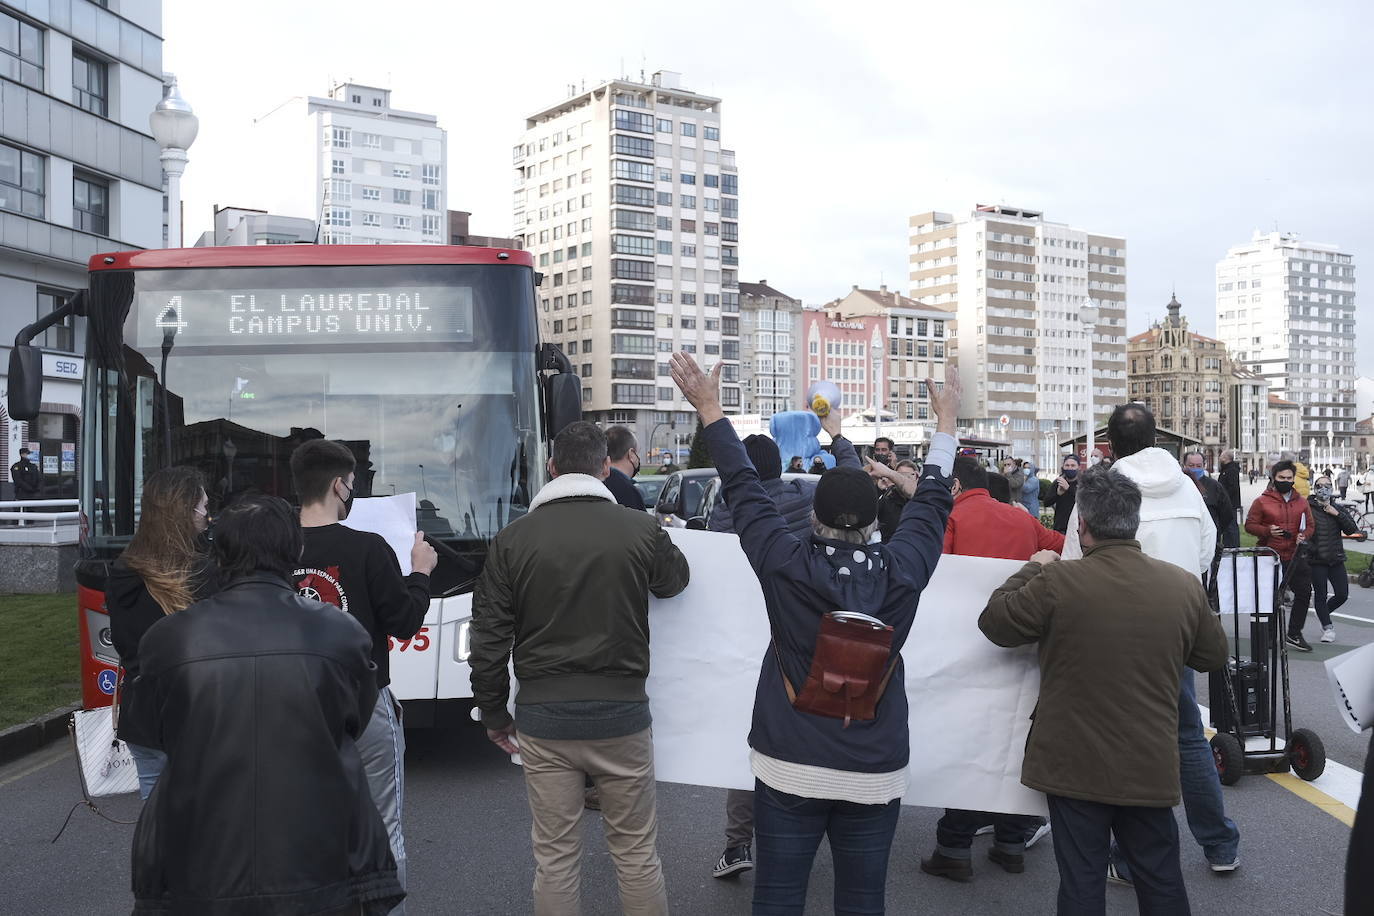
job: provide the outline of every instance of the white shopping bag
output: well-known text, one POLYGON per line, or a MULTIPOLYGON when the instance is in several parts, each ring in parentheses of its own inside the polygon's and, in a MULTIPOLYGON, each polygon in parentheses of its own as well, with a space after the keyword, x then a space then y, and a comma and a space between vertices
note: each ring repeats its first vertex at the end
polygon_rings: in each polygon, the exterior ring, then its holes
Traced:
POLYGON ((74 738, 83 786, 88 797, 101 797, 135 792, 138 788, 138 777, 133 758, 126 743, 116 738, 112 712, 108 709, 78 710, 73 713, 70 727, 74 738))
POLYGON ((1374 726, 1374 642, 1327 660, 1324 664, 1335 695, 1337 707, 1342 719, 1354 732, 1359 733, 1374 726))

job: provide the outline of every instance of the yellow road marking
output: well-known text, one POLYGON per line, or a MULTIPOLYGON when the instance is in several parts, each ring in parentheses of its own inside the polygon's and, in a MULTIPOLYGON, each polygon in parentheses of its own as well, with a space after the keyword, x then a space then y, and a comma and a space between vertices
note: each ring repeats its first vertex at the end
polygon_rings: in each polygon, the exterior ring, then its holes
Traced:
POLYGON ((1350 827, 1354 826, 1355 812, 1351 808, 1290 773, 1265 774, 1272 780, 1289 791, 1350 827))

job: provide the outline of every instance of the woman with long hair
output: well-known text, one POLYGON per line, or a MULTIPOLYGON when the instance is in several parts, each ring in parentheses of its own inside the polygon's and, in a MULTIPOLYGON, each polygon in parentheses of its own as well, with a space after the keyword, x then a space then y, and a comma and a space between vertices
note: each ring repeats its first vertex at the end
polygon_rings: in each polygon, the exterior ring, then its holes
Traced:
POLYGON ((155 472, 144 483, 139 524, 134 537, 112 569, 106 588, 106 604, 110 619, 111 638, 125 672, 117 728, 118 736, 129 745, 138 773, 141 798, 148 798, 167 758, 157 747, 156 727, 142 708, 136 682, 139 671, 138 646, 145 632, 162 617, 175 613, 215 591, 215 580, 202 537, 207 525, 207 497, 200 472, 188 467, 170 467, 155 472))

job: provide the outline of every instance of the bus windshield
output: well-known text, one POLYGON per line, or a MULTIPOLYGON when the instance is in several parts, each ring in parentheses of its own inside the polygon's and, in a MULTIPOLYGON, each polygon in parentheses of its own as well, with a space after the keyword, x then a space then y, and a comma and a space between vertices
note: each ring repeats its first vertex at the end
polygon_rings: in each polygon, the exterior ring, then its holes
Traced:
POLYGON ((120 550, 132 534, 143 479, 163 465, 194 465, 204 474, 212 513, 244 493, 267 493, 297 501, 291 484, 289 455, 300 442, 321 437, 344 442, 357 459, 355 495, 361 497, 416 493, 418 528, 454 549, 441 552, 434 593, 469 584, 479 567, 484 545, 502 526, 524 513, 543 480, 545 462, 537 381, 535 318, 529 269, 502 265, 215 268, 96 273, 92 283, 90 359, 87 372, 85 496, 90 545, 107 556, 120 550))

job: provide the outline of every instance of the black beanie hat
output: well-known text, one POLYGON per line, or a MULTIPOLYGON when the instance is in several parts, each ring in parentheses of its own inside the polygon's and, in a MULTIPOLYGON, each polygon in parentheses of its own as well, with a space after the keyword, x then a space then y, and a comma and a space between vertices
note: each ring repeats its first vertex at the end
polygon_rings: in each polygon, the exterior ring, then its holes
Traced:
POLYGON ((852 467, 838 467, 825 471, 817 485, 814 500, 814 510, 818 520, 829 527, 843 529, 860 529, 872 523, 876 519, 878 495, 877 487, 865 471, 852 467))
POLYGON ((768 480, 780 477, 782 470, 782 464, 779 450, 775 442, 769 437, 759 434, 754 434, 744 438, 743 443, 751 461, 761 480, 768 480))

